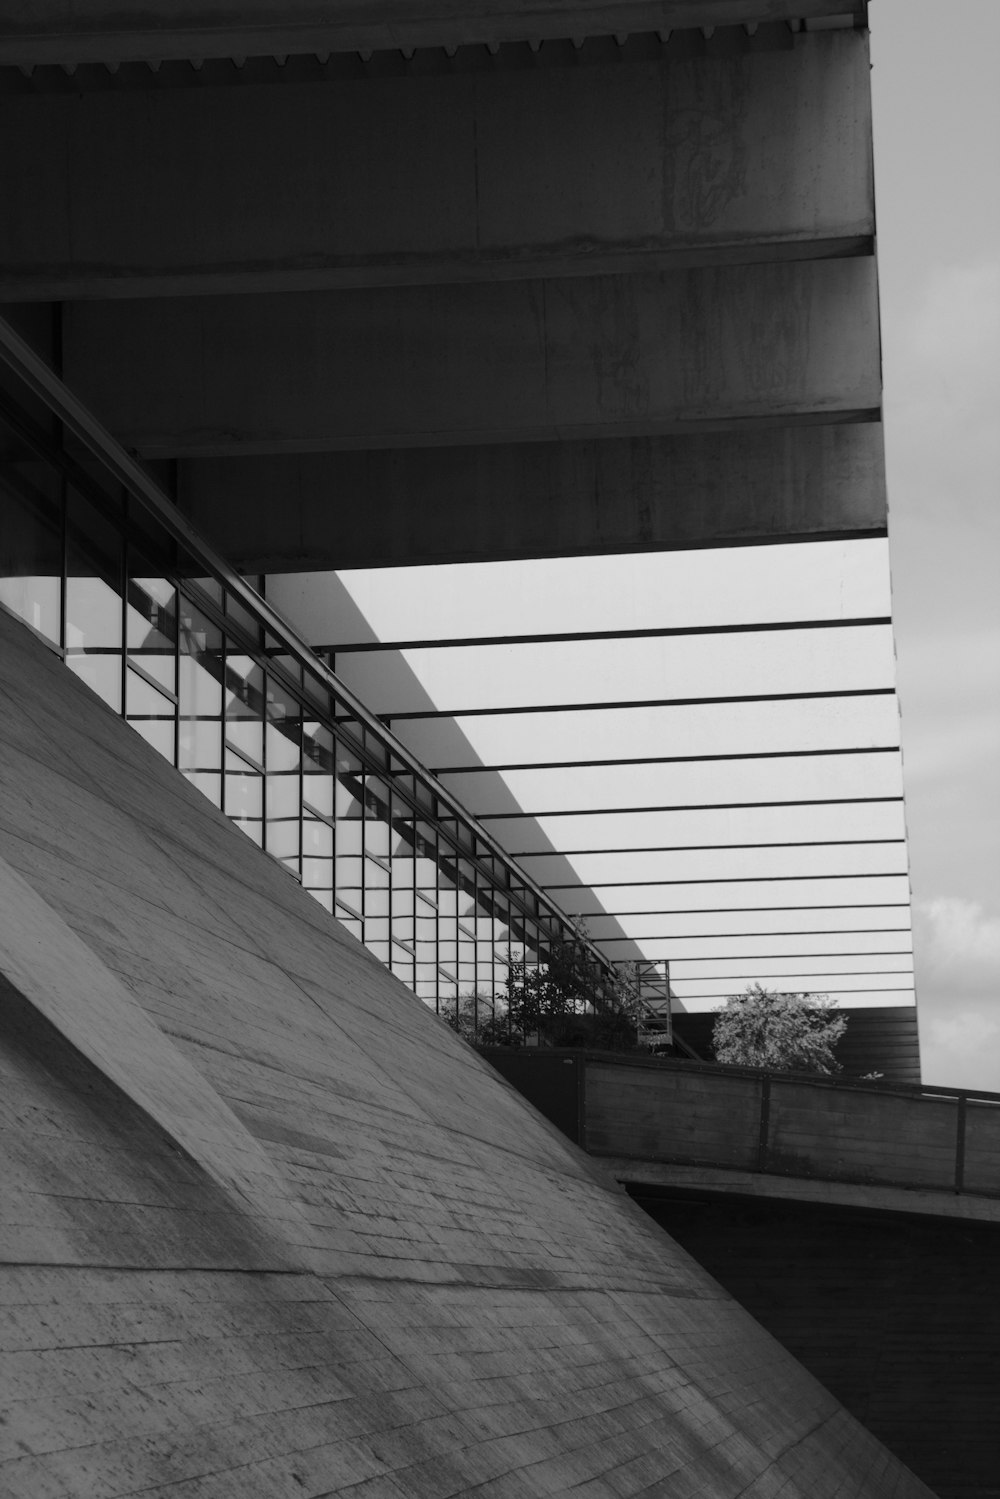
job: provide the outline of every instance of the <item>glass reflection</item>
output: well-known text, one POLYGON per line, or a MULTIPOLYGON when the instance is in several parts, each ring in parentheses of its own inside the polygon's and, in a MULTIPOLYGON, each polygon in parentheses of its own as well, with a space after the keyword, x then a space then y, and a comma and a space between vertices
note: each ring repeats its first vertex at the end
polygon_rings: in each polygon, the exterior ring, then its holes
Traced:
POLYGON ((3 508, 3 524, 0 528, 0 602, 55 645, 61 644, 62 516, 60 485, 39 465, 10 464, 3 475, 0 498, 3 508))
POLYGON ((130 661, 125 676, 126 698, 125 709, 127 719, 149 744, 172 763, 175 759, 176 721, 176 696, 165 692, 145 678, 130 661))
POLYGON ((373 726, 359 723, 313 671, 307 681, 302 666, 218 580, 203 575, 203 565, 132 501, 113 496, 106 510, 93 496, 66 487, 59 473, 41 463, 6 466, 4 528, 0 538, 0 602, 65 651, 69 666, 247 834, 301 880, 307 890, 424 1000, 449 1009, 466 996, 485 1007, 501 981, 508 943, 528 941, 497 887, 510 884, 506 868, 453 810, 435 824, 440 794, 394 752, 373 726))
POLYGON ((186 597, 181 596, 178 641, 178 766, 193 783, 218 806, 222 805, 223 740, 223 681, 225 658, 221 630, 186 597))
POLYGON ((173 763, 176 757, 177 653, 177 589, 170 579, 148 575, 140 557, 134 552, 130 553, 125 605, 125 640, 127 655, 125 714, 128 720, 149 743, 173 763))
POLYGON ((302 793, 301 782, 301 707, 296 697, 288 691, 282 682, 269 674, 265 686, 267 723, 265 729, 264 756, 266 780, 265 799, 266 822, 264 847, 300 878, 301 862, 300 822, 302 793))
MULTIPOLYGON (((177 588, 170 580, 160 577, 131 574, 128 579, 125 618, 126 640, 130 661, 138 665, 145 676, 154 679, 158 685, 172 695, 176 695, 177 613, 177 588)), ((142 561, 133 555, 130 559, 130 573, 142 561)))
POLYGON ((115 712, 122 712, 123 678, 123 540, 119 530, 80 495, 70 490, 67 501, 65 638, 66 664, 90 686, 115 712))

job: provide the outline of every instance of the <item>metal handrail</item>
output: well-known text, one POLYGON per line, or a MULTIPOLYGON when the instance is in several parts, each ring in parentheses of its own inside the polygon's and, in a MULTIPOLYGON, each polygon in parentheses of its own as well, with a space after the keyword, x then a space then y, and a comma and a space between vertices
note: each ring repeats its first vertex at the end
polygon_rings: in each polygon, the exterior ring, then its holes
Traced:
MULTIPOLYGON (((629 1157, 629 1150, 591 1147, 586 1141, 586 1085, 583 1077, 589 1066, 611 1066, 617 1069, 637 1067, 657 1071, 668 1085, 685 1077, 705 1076, 751 1082, 759 1088, 757 1135, 752 1166, 743 1155, 693 1155, 684 1149, 671 1151, 669 1131, 665 1131, 665 1151, 634 1156, 636 1160, 653 1160, 667 1164, 694 1165, 720 1170, 747 1170, 766 1175, 796 1175, 851 1184, 893 1186, 916 1190, 932 1187, 964 1196, 1000 1198, 1000 1184, 967 1184, 967 1148, 970 1105, 1000 1106, 1000 1092, 930 1085, 769 1070, 725 1064, 669 1059, 655 1059, 587 1049, 523 1048, 518 1055, 522 1059, 541 1063, 574 1061, 579 1068, 581 1143, 595 1156, 629 1157), (949 1180, 919 1181, 897 1179, 886 1171, 876 1176, 866 1173, 825 1172, 820 1164, 817 1169, 782 1167, 780 1153, 777 1162, 772 1154, 776 1145, 771 1108, 772 1096, 784 1086, 908 1099, 914 1102, 942 1102, 954 1105, 953 1163, 949 1180)), ((483 1048, 488 1059, 495 1049, 483 1048)), ((720 1107, 725 1108, 725 1097, 719 1098, 720 1107)))
POLYGON ((828 1089, 839 1088, 867 1093, 882 1092, 900 1095, 941 1097, 947 1099, 978 1101, 1000 1105, 1000 1092, 880 1079, 869 1079, 831 1074, 827 1075, 798 1071, 778 1071, 742 1065, 664 1057, 652 1058, 647 1056, 588 1048, 545 1048, 521 1048, 521 1056, 552 1057, 558 1055, 596 1063, 643 1068, 660 1072, 676 1071, 684 1075, 697 1074, 776 1080, 828 1089))
MULTIPOLYGON (((521 867, 447 788, 443 786, 313 650, 292 624, 262 596, 206 541, 132 454, 128 452, 6 321, 0 318, 0 358, 34 396, 46 406, 71 435, 99 460, 110 476, 254 616, 298 664, 340 700, 349 713, 411 773, 431 789, 437 803, 470 828, 474 836, 515 879, 568 933, 577 931, 569 917, 521 867)), ((576 936, 596 963, 610 975, 617 967, 590 938, 576 936)), ((460 855, 478 863, 474 849, 459 848, 460 855)), ((517 900, 512 890, 503 891, 517 900)))

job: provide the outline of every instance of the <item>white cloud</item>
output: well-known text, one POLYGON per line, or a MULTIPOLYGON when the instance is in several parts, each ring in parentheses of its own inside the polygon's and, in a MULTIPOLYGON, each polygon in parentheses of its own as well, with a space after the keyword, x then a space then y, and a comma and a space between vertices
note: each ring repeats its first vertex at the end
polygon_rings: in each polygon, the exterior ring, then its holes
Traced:
POLYGON ((1000 999, 1000 917, 989 913, 977 902, 955 897, 938 897, 914 903, 915 944, 919 959, 928 976, 946 974, 954 987, 979 987, 985 979, 996 978, 1000 999))
POLYGON ((995 852, 1000 823, 995 766, 1000 747, 998 652, 1000 640, 1000 597, 994 580, 1000 545, 1000 427, 1000 261, 974 251, 966 260, 933 264, 922 254, 910 266, 882 264, 886 378, 886 432, 893 590, 911 865, 917 890, 951 892, 952 900, 927 901, 914 912, 920 1004, 943 1011, 981 986, 981 1003, 1000 1002, 1000 971, 981 957, 991 941, 988 910, 996 908, 1000 868, 995 852))
POLYGON ((974 1055, 987 1045, 996 1045, 1000 1040, 1000 1018, 988 1016, 973 1010, 963 1010, 951 1016, 940 1017, 930 1021, 927 1028, 930 1039, 938 1046, 957 1057, 966 1054, 974 1055))
POLYGON ((922 1068, 925 1082, 1000 1091, 1000 917, 976 901, 950 896, 942 896, 914 903, 914 937, 921 1032, 922 1068))
POLYGON ((921 1013, 922 1074, 925 1082, 945 1086, 1000 1091, 997 1060, 1000 1055, 1000 1017, 973 1006, 960 1008, 947 1015, 929 1017, 921 1013))
POLYGON ((939 268, 929 273, 914 302, 885 301, 886 431, 891 498, 903 521, 917 509, 947 524, 989 521, 983 510, 995 500, 1000 452, 1000 433, 995 418, 1000 391, 1000 260, 981 260, 939 268))
POLYGON ((959 372, 968 377, 983 372, 995 385, 998 375, 993 356, 1000 340, 1000 263, 991 259, 968 264, 953 265, 939 271, 929 282, 923 299, 910 323, 905 340, 909 354, 936 368, 942 384, 947 387, 953 374, 959 372))
POLYGON ((961 786, 960 778, 971 774, 981 776, 983 796, 980 807, 990 805, 989 789, 995 785, 994 768, 1000 756, 1000 709, 985 707, 979 713, 972 709, 938 715, 928 712, 925 717, 916 712, 908 712, 903 719, 905 783, 908 795, 933 796, 940 802, 943 793, 950 793, 951 802, 960 794, 964 798, 968 788, 961 786))

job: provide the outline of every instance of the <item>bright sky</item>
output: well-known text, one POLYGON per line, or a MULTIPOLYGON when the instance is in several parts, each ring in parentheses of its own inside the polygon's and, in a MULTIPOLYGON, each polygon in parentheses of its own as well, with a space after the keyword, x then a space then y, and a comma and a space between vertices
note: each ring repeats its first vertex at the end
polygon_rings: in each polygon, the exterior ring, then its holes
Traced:
POLYGON ((995 72, 1000 49, 1000 6, 993 0, 871 0, 876 177, 892 569, 924 1080, 1000 1091, 1000 530, 1000 97, 995 72))
MULTIPOLYGON (((924 1077, 929 1082, 1000 1090, 1000 803, 996 786, 1000 751, 1000 493, 1000 203, 995 162, 1000 154, 1000 94, 993 75, 1000 48, 1000 4, 990 0, 871 0, 876 171, 893 591, 924 1077)), ((669 854, 571 853, 574 869, 650 957, 670 956, 675 988, 692 1008, 710 1007, 751 978, 836 994, 843 1004, 911 1002, 909 921, 899 756, 896 698, 871 696, 799 703, 465 717, 458 721, 472 749, 486 764, 819 748, 874 749, 872 754, 629 767, 613 772, 592 768, 504 771, 504 779, 525 811, 583 812, 539 819, 554 844, 564 850, 670 847, 669 854), (733 810, 730 802, 885 796, 867 805, 733 810), (677 846, 783 841, 823 843, 822 848, 676 851, 677 846), (606 805, 637 808, 695 804, 713 811, 591 813, 606 805), (837 841, 878 838, 886 842, 838 847, 837 841)), ((341 574, 343 583, 381 640, 883 615, 889 612, 889 563, 884 542, 865 542, 341 574)), ((341 656, 335 664, 377 712, 420 707, 420 688, 442 709, 893 686, 895 674, 890 632, 871 627, 738 636, 409 651, 415 696, 402 700, 398 658, 341 656)), ((306 579, 277 583, 275 598, 319 642, 332 638, 281 589, 309 589, 306 579)), ((490 830, 514 851, 533 846, 529 823, 493 820, 490 830)), ((454 774, 447 783, 474 811, 485 777, 454 774)), ((432 729, 407 723, 404 736, 435 765, 432 729)), ((556 895, 569 913, 595 906, 562 890, 556 895)), ((547 862, 529 858, 525 867, 544 879, 547 862)), ((599 941, 608 927, 595 915, 590 930, 599 941)))
MULTIPOLYGON (((403 652, 414 678, 408 686, 394 654, 337 657, 337 669, 379 713, 420 708, 420 687, 440 710, 552 705, 543 713, 457 717, 474 754, 428 760, 433 764, 555 762, 550 768, 506 768, 502 779, 558 849, 568 851, 577 876, 649 958, 670 957, 673 988, 689 1008, 705 1008, 754 980, 836 994, 847 1004, 912 1002, 908 898, 891 630, 877 625, 737 634, 421 649, 403 652), (858 689, 888 694, 799 701, 558 711, 558 705, 858 689), (666 756, 673 762, 591 766, 574 762, 666 756), (869 845, 844 840, 895 840, 869 845)), ((361 613, 382 641, 553 631, 879 618, 890 611, 887 543, 868 541, 341 573, 361 613)), ((533 830, 526 818, 493 820, 484 776, 446 771, 446 783, 514 853, 532 845, 533 830)), ((628 956, 606 917, 593 913, 588 928, 613 956, 628 956)), ((591 897, 553 885, 556 897, 570 914, 598 910, 591 897)), ((541 880, 564 879, 549 859, 528 858, 526 867, 541 880)), ((322 590, 299 578, 275 582, 315 598, 322 590)), ((418 726, 403 722, 397 729, 420 753, 418 726)), ((312 638, 331 639, 314 618, 312 638)), ((303 608, 278 596, 300 619, 303 608)))

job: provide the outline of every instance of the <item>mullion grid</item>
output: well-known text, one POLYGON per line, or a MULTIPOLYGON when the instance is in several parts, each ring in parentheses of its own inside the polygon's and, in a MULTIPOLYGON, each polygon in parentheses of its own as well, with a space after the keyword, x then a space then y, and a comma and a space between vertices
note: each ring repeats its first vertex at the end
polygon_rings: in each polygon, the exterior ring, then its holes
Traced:
POLYGON ((443 999, 445 1013, 452 1013, 457 1027, 459 1016, 460 982, 458 965, 459 953, 459 861, 457 849, 457 824, 454 817, 442 814, 438 823, 438 979, 440 994, 437 1010, 441 1015, 443 999))
POLYGON ((123 641, 123 711, 126 718, 161 755, 177 767, 179 751, 179 615, 181 595, 175 579, 174 550, 166 537, 157 556, 157 547, 140 547, 132 536, 126 535, 123 641))
POLYGON ((412 778, 398 762, 390 762, 390 824, 389 828, 390 888, 390 965, 394 974, 413 991, 416 983, 416 830, 413 809, 412 778), (405 798, 400 792, 410 793, 405 798))
POLYGON ((301 815, 302 880, 304 887, 332 915, 334 911, 336 882, 335 877, 336 835, 335 808, 336 740, 331 730, 313 716, 304 716, 302 731, 302 782, 301 815))
MULTIPOLYGON (((728 761, 732 759, 758 759, 795 758, 828 754, 844 755, 898 753, 899 747, 896 743, 889 745, 845 747, 836 747, 830 750, 822 749, 796 751, 783 749, 771 751, 729 755, 722 754, 682 756, 649 756, 650 763, 671 763, 675 760, 708 761, 728 761)), ((549 768, 547 762, 544 767, 531 762, 522 764, 490 764, 470 766, 464 765, 443 767, 434 774, 450 775, 473 771, 494 772, 500 770, 518 769, 549 768)), ((581 808, 564 811, 557 806, 549 814, 520 811, 516 813, 494 813, 487 811, 480 815, 480 821, 491 821, 509 818, 523 818, 529 821, 533 815, 574 816, 601 809, 581 808)), ((655 630, 593 632, 595 638, 614 637, 618 634, 640 636, 662 634, 692 634, 701 633, 700 629, 659 631, 655 630)), ((593 764, 621 765, 634 763, 641 764, 647 763, 645 759, 638 758, 634 761, 618 759, 603 761, 580 760, 554 761, 551 768, 586 766, 593 764)), ((819 627, 839 628, 846 622, 829 620, 821 622, 812 621, 784 622, 774 627, 783 629, 819 627)), ((395 722, 402 718, 415 718, 444 716, 461 717, 461 710, 446 709, 426 714, 422 712, 393 714, 391 719, 395 722)), ((823 696, 866 696, 884 695, 893 689, 881 688, 879 689, 862 689, 818 695, 823 696)), ((476 712, 538 712, 551 711, 544 705, 533 705, 529 708, 490 709, 470 710, 476 712)), ((887 626, 892 622, 888 616, 881 616, 854 620, 852 624, 874 625, 887 626)), ((713 628, 713 632, 722 633, 734 633, 753 630, 759 626, 722 626, 713 628)), ((587 881, 582 879, 579 884, 554 886, 545 885, 546 890, 565 889, 578 889, 582 892, 588 888, 587 881)), ((509 643, 506 639, 497 641, 470 637, 467 641, 459 642, 465 644, 505 644, 509 643)), ((770 701, 773 697, 777 699, 786 697, 811 696, 815 694, 765 694, 765 700, 770 701)), ((593 705, 573 704, 572 707, 623 707, 627 704, 597 704, 593 705)), ((549 858, 559 853, 558 848, 544 854, 531 850, 533 856, 549 858)), ((860 902, 845 902, 841 903, 844 910, 856 910, 860 902)), ((636 939, 630 936, 617 939, 612 938, 611 941, 623 941, 631 944, 637 940, 644 942, 645 938, 636 939)), ((525 643, 535 643, 539 637, 532 636, 524 636, 525 643)), ((418 643, 433 648, 437 646, 437 642, 426 641, 418 643)), ((380 642, 376 649, 389 649, 393 643, 385 644, 380 642)), ((892 872, 898 873, 901 878, 907 879, 906 870, 892 872)), ((608 912, 609 916, 616 920, 621 913, 608 912)), ((902 801, 902 797, 886 797, 885 800, 902 801)), ((661 881, 640 881, 651 885, 664 883, 661 881)), ((909 901, 891 903, 900 906, 908 906, 909 901)), ((662 809, 669 811, 686 809, 671 807, 662 809)), ((639 811, 650 811, 659 809, 640 808, 639 811)), ((401 648, 409 643, 395 642, 401 648)), ((367 643, 357 648, 364 649, 370 648, 367 643)), ((552 710, 564 705, 550 705, 552 710)), ((455 642, 442 642, 441 645, 451 645, 455 642)), ((667 883, 681 883, 681 881, 668 881, 667 883)), ((633 883, 622 880, 623 885, 633 883)), ((865 801, 874 799, 865 797, 865 801)), ((757 699, 746 699, 753 702, 757 699)), ((877 904, 873 902, 861 904, 877 904)))
MULTIPOLYGON (((393 964, 391 924, 395 913, 392 862, 382 845, 389 830, 389 790, 387 778, 373 779, 370 770, 364 773, 366 793, 363 812, 364 840, 364 868, 370 877, 374 867, 381 871, 376 878, 365 878, 362 885, 362 936, 382 960, 389 962, 410 987, 416 986, 416 951, 411 952, 403 972, 398 956, 393 964), (381 796, 370 794, 374 786, 382 792, 381 796)), ((495 947, 489 973, 484 975, 481 959, 483 912, 493 885, 483 881, 477 866, 489 851, 476 846, 477 861, 470 867, 459 865, 460 878, 456 893, 459 905, 466 904, 462 922, 456 909, 454 943, 458 943, 454 959, 448 947, 445 963, 450 963, 448 991, 456 1005, 464 993, 478 1003, 485 989, 492 994, 498 993, 495 947)), ((185 716, 182 695, 179 691, 172 716, 173 762, 204 791, 210 794, 205 777, 219 777, 219 794, 215 799, 253 837, 252 819, 240 820, 238 809, 226 804, 229 799, 222 787, 231 785, 223 764, 213 759, 208 764, 197 756, 187 767, 180 764, 181 724, 185 717, 200 727, 224 720, 222 708, 218 714, 198 712, 185 716)), ((121 655, 119 709, 128 718, 129 692, 128 660, 129 586, 133 576, 132 559, 140 555, 134 541, 123 532, 122 545, 116 548, 115 566, 121 603, 120 648, 108 647, 109 652, 121 655)), ((273 831, 268 834, 268 824, 279 820, 262 809, 260 820, 260 842, 275 856, 295 873, 301 873, 305 789, 301 729, 301 694, 299 694, 300 726, 295 735, 299 753, 294 777, 296 782, 296 848, 289 854, 273 831)), ((260 767, 261 789, 266 800, 269 775, 287 777, 288 770, 274 768, 273 736, 276 730, 273 718, 268 718, 268 700, 274 697, 269 677, 264 674, 263 719, 264 729, 260 767)), ((178 622, 174 634, 175 671, 173 681, 179 689, 183 608, 198 609, 186 592, 176 589, 178 622)), ((540 927, 530 924, 525 927, 526 961, 543 962, 548 951, 540 927)), ((233 654, 232 630, 223 631, 215 655, 217 669, 210 673, 221 686, 227 675, 227 652, 233 654)), ((69 590, 67 565, 61 580, 61 643, 64 649, 69 641, 66 601, 69 590)), ((66 500, 62 501, 63 557, 67 560, 69 544, 66 500)), ((473 840, 468 829, 461 838, 456 824, 453 842, 469 845, 473 840)), ((188 628, 195 629, 195 619, 206 624, 204 613, 188 617, 188 628)), ((435 970, 444 966, 439 962, 440 932, 435 943, 435 970)), ((89 505, 89 498, 76 497, 77 507, 89 505)), ((414 842, 409 853, 415 865, 416 849, 414 842)), ((387 750, 380 745, 381 757, 387 759, 387 750)), ((248 707, 252 706, 250 691, 245 699, 248 707)), ((161 568, 165 578, 169 577, 169 568, 161 568)), ((440 1009, 439 991, 433 996, 440 1009)), ((252 775, 249 764, 243 770, 252 775)), ((410 786, 411 802, 416 799, 410 786)), ((259 660, 254 666, 264 669, 259 660)), ((415 884, 405 887, 415 891, 415 884)), ((429 988, 425 980, 420 987, 429 988)))
POLYGON ((414 906, 416 977, 415 993, 427 1003, 433 1001, 436 1011, 440 1013, 441 914, 440 907, 441 876, 437 831, 430 821, 416 820, 414 842, 414 906))
POLYGON ((265 677, 265 828, 265 849, 301 883, 303 835, 303 733, 304 711, 301 670, 288 658, 283 656, 278 642, 265 633, 264 653, 268 668, 265 677), (293 685, 289 691, 276 669, 279 664, 293 685))
MULTIPOLYGON (((189 780, 302 882, 307 828, 320 821, 306 806, 306 759, 305 724, 316 720, 330 736, 330 781, 337 783, 341 741, 337 720, 352 710, 330 694, 328 715, 317 713, 298 662, 283 654, 280 642, 265 641, 263 625, 185 550, 182 567, 176 540, 123 490, 114 499, 88 474, 66 479, 73 460, 52 449, 44 456, 58 476, 60 573, 58 611, 59 651, 87 658, 115 657, 113 707, 128 722, 130 693, 159 692, 155 713, 132 717, 161 720, 169 729, 156 746, 189 780), (114 595, 115 640, 91 645, 71 639, 70 493, 81 518, 92 512, 116 535, 107 589, 114 595), (143 640, 129 648, 130 598, 142 577, 169 583, 174 610, 168 682, 142 667, 143 640), (257 721, 260 732, 240 743, 238 731, 257 721), (268 713, 268 691, 285 713, 268 713), (133 561, 151 571, 133 572, 133 561), (241 807, 241 788, 250 794, 241 807), (294 796, 283 789, 294 782, 294 796)), ((464 978, 471 992, 496 993, 505 958, 498 955, 498 931, 513 934, 520 888, 525 952, 539 962, 548 941, 539 928, 539 895, 510 882, 509 872, 448 802, 440 803, 432 782, 400 765, 409 811, 396 817, 412 828, 442 818, 432 840, 421 834, 434 863, 436 912, 433 957, 417 954, 417 835, 412 832, 408 853, 395 856, 409 862, 407 930, 413 930, 408 961, 409 981, 440 1009, 442 995, 457 1006, 464 978), (492 893, 499 888, 507 901, 506 920, 496 920, 492 893)), ((384 961, 390 955, 393 884, 392 859, 377 824, 391 831, 393 784, 389 746, 376 738, 372 727, 356 725, 342 742, 349 757, 360 753, 362 858, 383 873, 360 881, 361 910, 342 913, 384 961)), ((73 566, 79 568, 77 594, 101 584, 101 573, 79 563, 95 546, 87 527, 80 522, 73 566)), ((323 836, 324 858, 337 860, 339 823, 332 796, 331 842, 323 836)), ((340 895, 335 875, 329 887, 306 881, 330 908, 340 895)), ((554 914, 548 918, 569 938, 573 927, 554 914)), ((421 920, 426 926, 433 904, 421 902, 421 920)))
MULTIPOLYGON (((364 793, 363 778, 364 762, 339 727, 334 742, 333 793, 334 823, 334 896, 336 917, 360 940, 364 930, 364 844, 363 813, 364 793)), ((360 744, 360 730, 357 737, 360 744)))

